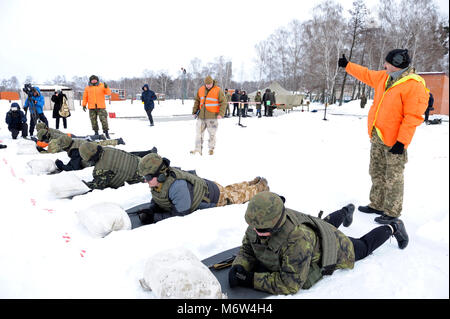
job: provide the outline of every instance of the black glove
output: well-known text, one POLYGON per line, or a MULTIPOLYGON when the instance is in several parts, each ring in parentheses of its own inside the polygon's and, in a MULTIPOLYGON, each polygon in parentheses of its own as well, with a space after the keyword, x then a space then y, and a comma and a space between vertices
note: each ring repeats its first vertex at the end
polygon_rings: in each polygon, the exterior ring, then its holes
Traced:
POLYGON ((235 265, 230 269, 229 274, 229 284, 231 288, 238 286, 240 286, 252 288, 254 287, 253 282, 254 277, 254 273, 246 271, 241 265, 235 265))
POLYGON ((348 62, 349 62, 345 56, 345 54, 344 54, 341 56, 343 57, 338 60, 338 65, 339 67, 343 67, 345 68, 347 66, 348 62))
POLYGON ((404 150, 404 144, 400 142, 397 141, 389 151, 390 153, 399 155, 403 154, 404 150))
POLYGON ((105 89, 109 87, 108 86, 105 82, 104 84, 104 87, 105 89))
POLYGON ((64 165, 62 161, 58 159, 55 161, 55 165, 59 168, 58 169, 62 171, 65 169, 63 169, 64 165))

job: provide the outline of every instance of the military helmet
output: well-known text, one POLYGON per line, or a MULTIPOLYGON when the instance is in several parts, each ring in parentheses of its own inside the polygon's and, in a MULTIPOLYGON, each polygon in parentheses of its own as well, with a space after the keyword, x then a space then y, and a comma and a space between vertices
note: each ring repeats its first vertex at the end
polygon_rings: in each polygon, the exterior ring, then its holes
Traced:
POLYGON ((268 191, 257 193, 249 202, 245 215, 245 219, 248 225, 256 229, 262 229, 270 231, 283 225, 285 221, 284 206, 284 202, 282 198, 276 194, 268 191))
POLYGON ((72 142, 72 138, 69 136, 65 134, 63 135, 61 135, 58 139, 58 143, 60 148, 64 150, 70 146, 72 142))
POLYGON ((152 175, 158 173, 158 170, 160 170, 162 166, 163 162, 163 158, 161 158, 158 154, 154 153, 152 153, 145 155, 140 161, 138 167, 138 172, 141 176, 152 175))
POLYGON ((79 148, 79 153, 83 160, 88 161, 97 153, 98 149, 98 145, 94 143, 90 142, 85 142, 87 143, 83 143, 79 148))
POLYGON ((48 132, 48 130, 44 128, 45 129, 40 129, 37 134, 37 137, 39 141, 43 141, 45 138, 45 136, 48 132))
POLYGON ((36 130, 39 131, 43 129, 47 129, 47 125, 43 122, 40 122, 36 124, 36 130))

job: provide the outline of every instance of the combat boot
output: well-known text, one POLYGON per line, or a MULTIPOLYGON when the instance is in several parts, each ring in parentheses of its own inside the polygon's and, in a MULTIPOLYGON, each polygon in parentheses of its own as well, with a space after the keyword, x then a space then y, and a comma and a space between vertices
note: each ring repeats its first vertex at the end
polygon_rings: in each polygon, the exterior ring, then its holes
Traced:
POLYGON ((250 180, 249 185, 255 185, 260 182, 261 179, 262 178, 258 176, 256 177, 251 181, 250 180))
POLYGON ((119 138, 117 139, 118 145, 125 145, 125 143, 123 139, 121 138, 119 138))
POLYGON ((94 135, 98 135, 97 136, 99 135, 98 130, 94 130, 94 135))
POLYGON ((399 219, 395 219, 397 220, 392 221, 389 225, 393 227, 394 230, 393 235, 396 239, 398 243, 399 248, 402 249, 406 248, 409 242, 409 237, 406 231, 406 229, 404 223, 399 219))
POLYGON ((209 155, 213 155, 214 154, 214 150, 212 149, 209 150, 209 155))
POLYGON ((368 206, 359 206, 358 209, 359 211, 370 214, 375 214, 382 215, 385 213, 382 211, 374 209, 367 205, 368 206))
POLYGON ((384 215, 375 218, 374 220, 379 223, 382 224, 389 224, 393 221, 397 220, 397 217, 392 217, 385 214, 382 214, 384 215))
POLYGON ((106 131, 103 131, 105 136, 106 136, 107 139, 111 139, 110 138, 108 131, 109 130, 104 130, 106 131))
POLYGON ((200 150, 193 150, 189 152, 191 153, 190 154, 194 155, 198 153, 200 155, 202 155, 202 151, 200 150))
POLYGON ((260 191, 270 191, 270 189, 268 185, 268 181, 263 177, 261 177, 259 182, 257 183, 261 185, 261 189, 263 189, 260 191))
POLYGON ((349 227, 351 224, 353 220, 353 213, 355 209, 355 207, 353 204, 349 204, 342 209, 345 210, 345 216, 343 222, 343 226, 345 227, 349 227))

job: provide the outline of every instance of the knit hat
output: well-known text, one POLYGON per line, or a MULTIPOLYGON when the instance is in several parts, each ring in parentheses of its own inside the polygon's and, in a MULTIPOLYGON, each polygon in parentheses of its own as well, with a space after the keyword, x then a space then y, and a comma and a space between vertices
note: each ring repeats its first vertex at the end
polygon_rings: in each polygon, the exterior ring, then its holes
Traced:
POLYGON ((407 49, 394 49, 388 53, 385 59, 387 62, 398 68, 403 69, 408 67, 411 61, 407 49))
POLYGON ((10 107, 12 111, 13 110, 20 110, 20 107, 18 103, 14 102, 15 103, 12 103, 10 107))
POLYGON ((206 84, 212 84, 213 82, 213 81, 212 77, 208 75, 205 79, 204 82, 206 84))

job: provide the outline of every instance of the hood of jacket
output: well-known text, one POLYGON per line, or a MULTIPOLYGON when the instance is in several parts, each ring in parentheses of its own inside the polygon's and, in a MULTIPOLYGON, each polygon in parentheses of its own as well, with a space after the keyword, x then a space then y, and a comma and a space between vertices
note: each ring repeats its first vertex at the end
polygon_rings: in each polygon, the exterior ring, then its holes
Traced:
POLYGON ((146 89, 147 87, 147 91, 151 90, 150 89, 148 84, 144 84, 144 85, 142 88, 143 92, 145 87, 146 89))

